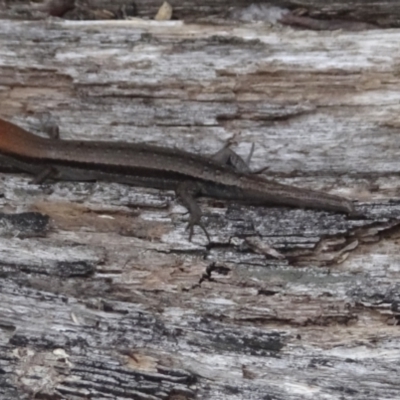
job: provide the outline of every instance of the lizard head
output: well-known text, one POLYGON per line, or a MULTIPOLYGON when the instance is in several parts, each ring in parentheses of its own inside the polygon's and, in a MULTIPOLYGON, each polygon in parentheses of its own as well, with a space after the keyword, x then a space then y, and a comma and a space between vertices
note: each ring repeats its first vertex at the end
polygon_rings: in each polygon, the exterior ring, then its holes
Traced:
POLYGON ((7 121, 0 118, 0 153, 12 155, 28 156, 32 155, 34 151, 40 148, 39 144, 45 140, 45 139, 35 135, 12 123, 7 121))

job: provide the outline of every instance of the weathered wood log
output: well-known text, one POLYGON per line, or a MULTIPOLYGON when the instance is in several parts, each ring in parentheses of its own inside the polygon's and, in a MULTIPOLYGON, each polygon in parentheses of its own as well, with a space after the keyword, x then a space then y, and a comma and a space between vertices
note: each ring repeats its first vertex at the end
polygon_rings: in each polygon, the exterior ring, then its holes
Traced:
MULTIPOLYGON (((246 0, 204 0, 200 3, 196 0, 168 0, 173 9, 173 19, 195 22, 201 20, 219 21, 246 20, 252 19, 264 21, 268 21, 275 18, 278 9, 285 13, 290 13, 292 17, 285 22, 311 29, 332 29, 335 25, 337 29, 351 29, 353 23, 357 26, 399 27, 400 3, 396 0, 352 0, 332 0, 328 2, 324 0, 258 0, 250 2, 246 0), (324 27, 316 28, 320 24, 324 27)), ((102 0, 38 0, 34 2, 28 0, 10 1, 4 0, 0 4, 0 18, 21 18, 25 19, 45 17, 49 15, 70 19, 108 19, 138 17, 150 19, 154 18, 163 2, 162 0, 102 0)))
POLYGON ((399 389, 399 264, 397 251, 400 204, 399 118, 398 31, 314 32, 257 24, 193 25, 175 21, 47 21, 27 22, 3 20, 0 26, 0 88, 1 116, 38 133, 48 112, 59 125, 63 139, 145 141, 211 155, 232 138, 238 143, 237 150, 244 157, 255 142, 254 168, 269 166, 267 176, 280 182, 327 191, 353 198, 365 216, 357 219, 329 212, 246 206, 204 199, 200 202, 213 243, 209 246, 199 229, 192 243, 187 241, 185 210, 172 193, 115 184, 65 182, 30 185, 28 175, 3 172, 1 183, 2 203, 0 253, 0 398, 112 399, 335 399, 398 398, 399 389))

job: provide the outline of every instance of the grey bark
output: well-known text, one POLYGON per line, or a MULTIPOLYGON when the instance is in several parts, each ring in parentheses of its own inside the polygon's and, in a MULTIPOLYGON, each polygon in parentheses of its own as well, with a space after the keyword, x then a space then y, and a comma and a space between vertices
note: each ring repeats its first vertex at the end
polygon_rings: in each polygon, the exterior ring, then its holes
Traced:
MULTIPOLYGON (((264 10, 273 6, 295 15, 311 18, 311 21, 298 20, 290 19, 291 24, 314 29, 321 22, 325 29, 329 29, 329 25, 341 26, 345 29, 352 29, 353 24, 360 29, 373 26, 384 28, 393 27, 399 27, 400 3, 396 0, 332 0, 328 2, 324 0, 257 0, 253 1, 243 0, 204 0, 200 2, 196 0, 170 0, 169 2, 173 8, 173 18, 177 20, 196 21, 205 20, 223 22, 240 19, 244 15, 257 19, 264 20, 270 20, 270 12, 264 10), (249 12, 249 6, 254 8, 249 12)), ((33 2, 29 0, 10 1, 4 0, 0 3, 0 18, 36 18, 45 17, 48 13, 68 19, 106 19, 134 17, 153 19, 161 5, 163 0, 62 0, 40 0, 33 2), (45 13, 38 13, 39 8, 45 13)))
POLYGON ((215 26, 185 24, 181 22, 125 21, 80 22, 51 20, 29 22, 3 21, 0 25, 0 86, 1 116, 38 133, 47 113, 59 124, 63 139, 143 141, 165 146, 175 146, 204 154, 214 153, 233 137, 237 142, 236 150, 244 157, 255 142, 254 169, 269 165, 268 177, 284 183, 337 193, 357 200, 357 208, 365 214, 360 220, 329 212, 245 206, 204 199, 200 203, 213 241, 210 247, 199 229, 192 243, 187 242, 185 211, 172 193, 115 184, 62 182, 30 186, 27 175, 3 172, 1 186, 3 210, 0 249, 0 398, 109 399, 397 399, 399 391, 399 257, 397 252, 399 217, 399 128, 398 31, 330 32, 305 32, 262 24, 215 26))

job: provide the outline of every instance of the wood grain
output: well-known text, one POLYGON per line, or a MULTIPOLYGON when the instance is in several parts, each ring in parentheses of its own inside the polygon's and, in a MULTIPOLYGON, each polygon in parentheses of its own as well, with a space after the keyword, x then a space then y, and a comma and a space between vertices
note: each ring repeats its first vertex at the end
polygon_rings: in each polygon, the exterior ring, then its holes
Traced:
POLYGON ((185 210, 171 193, 114 184, 65 182, 30 185, 28 176, 8 172, 1 175, 0 275, 0 398, 106 399, 335 399, 398 398, 399 388, 399 258, 398 254, 400 205, 399 200, 399 34, 398 30, 314 32, 259 24, 197 25, 174 21, 53 21, 3 21, 0 25, 0 90, 1 116, 37 133, 49 111, 65 139, 144 141, 209 154, 216 152, 230 138, 238 143, 234 148, 245 158, 253 142, 256 146, 252 167, 270 166, 267 175, 282 182, 343 195, 355 200, 366 217, 354 220, 335 213, 245 206, 203 199, 201 205, 213 241, 209 247, 199 230, 192 244, 187 241, 185 210))

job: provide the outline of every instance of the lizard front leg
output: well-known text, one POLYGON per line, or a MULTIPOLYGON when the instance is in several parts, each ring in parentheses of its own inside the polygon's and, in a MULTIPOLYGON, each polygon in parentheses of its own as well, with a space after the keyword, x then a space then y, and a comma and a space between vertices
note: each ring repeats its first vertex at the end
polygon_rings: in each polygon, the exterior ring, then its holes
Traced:
MULTIPOLYGON (((59 127, 56 123, 51 121, 51 117, 52 116, 48 115, 45 121, 41 123, 42 127, 42 131, 46 133, 51 139, 59 139, 59 127)), ((30 183, 33 184, 42 184, 48 179, 54 178, 57 174, 57 170, 53 167, 46 167, 32 179, 30 183)))

